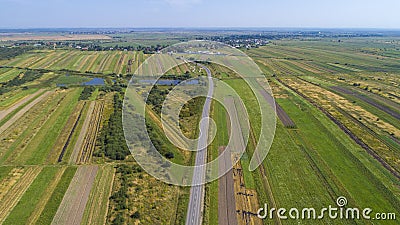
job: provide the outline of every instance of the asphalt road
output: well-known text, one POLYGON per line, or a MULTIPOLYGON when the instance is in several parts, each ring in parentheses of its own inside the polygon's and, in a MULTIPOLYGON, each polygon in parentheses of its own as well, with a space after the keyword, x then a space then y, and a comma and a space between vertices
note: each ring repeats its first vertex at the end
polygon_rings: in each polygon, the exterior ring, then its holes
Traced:
MULTIPOLYGON (((206 166, 200 167, 195 167, 193 175, 192 184, 193 184, 190 191, 190 197, 187 215, 186 221, 186 225, 200 225, 202 224, 204 204, 204 198, 205 186, 201 185, 193 186, 196 184, 204 183, 206 171, 206 166)), ((206 146, 207 142, 209 127, 209 123, 200 123, 200 129, 201 135, 198 141, 198 146, 195 163, 195 166, 205 165, 207 157, 207 148, 199 149, 202 146, 206 146)), ((209 84, 209 88, 206 101, 205 102, 202 113, 202 119, 209 117, 210 113, 210 109, 212 97, 214 90, 214 84, 212 79, 211 72, 206 66, 199 64, 207 73, 209 84)))

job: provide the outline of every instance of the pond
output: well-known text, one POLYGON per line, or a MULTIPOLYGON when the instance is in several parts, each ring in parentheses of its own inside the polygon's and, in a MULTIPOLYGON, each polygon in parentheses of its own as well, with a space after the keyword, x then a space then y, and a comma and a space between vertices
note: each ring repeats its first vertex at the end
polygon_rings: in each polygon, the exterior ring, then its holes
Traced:
POLYGON ((105 84, 105 82, 103 78, 93 78, 92 80, 82 83, 82 85, 87 86, 104 86, 105 84))

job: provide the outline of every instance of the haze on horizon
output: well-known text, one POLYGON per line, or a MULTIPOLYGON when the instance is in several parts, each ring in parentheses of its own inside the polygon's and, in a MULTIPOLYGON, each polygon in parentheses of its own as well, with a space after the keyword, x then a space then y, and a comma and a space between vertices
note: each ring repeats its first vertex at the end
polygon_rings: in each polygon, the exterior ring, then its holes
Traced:
POLYGON ((400 29, 400 18, 398 14, 400 7, 400 0, 354 0, 350 1, 344 0, 300 0, 249 0, 245 1, 233 0, 111 0, 86 0, 82 1, 76 0, 0 0, 0 28, 70 28, 91 27, 96 28, 113 27, 117 28, 124 27, 252 27, 289 27, 294 28, 307 27, 330 28, 369 28, 400 29))

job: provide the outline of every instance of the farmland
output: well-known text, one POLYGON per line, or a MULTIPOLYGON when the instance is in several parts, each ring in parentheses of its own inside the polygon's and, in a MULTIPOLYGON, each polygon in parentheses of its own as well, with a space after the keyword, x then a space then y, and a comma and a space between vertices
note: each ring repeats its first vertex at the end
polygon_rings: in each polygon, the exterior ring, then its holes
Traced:
POLYGON ((0 62, 2 66, 9 69, 0 75, 0 79, 5 81, 18 74, 18 68, 40 69, 51 70, 63 70, 74 71, 84 73, 116 74, 125 74, 129 73, 133 74, 140 64, 144 61, 143 54, 139 52, 107 52, 109 51, 99 52, 70 51, 60 50, 42 50, 44 51, 39 51, 21 55, 14 59, 10 60, 4 60, 0 62))
POLYGON ((85 211, 83 217, 82 224, 105 224, 108 207, 108 196, 110 196, 111 189, 113 184, 114 174, 114 168, 110 166, 105 166, 100 168, 99 169, 95 181, 94 188, 92 188, 89 198, 89 200, 86 205, 85 211))
MULTIPOLYGON (((2 211, 0 218, 5 224, 59 224, 67 221, 73 224, 85 223, 96 224, 103 224, 111 220, 113 203, 109 199, 116 187, 118 175, 115 163, 125 163, 124 157, 115 160, 97 157, 93 164, 93 152, 101 150, 101 141, 96 140, 111 121, 118 119, 121 105, 114 106, 113 96, 117 96, 126 80, 120 77, 134 72, 146 57, 142 52, 129 52, 117 51, 91 52, 63 50, 33 50, 1 61, 0 80, 4 88, 0 97, 0 139, 1 177, 2 183, 1 187, 2 211), (94 78, 105 80, 104 85, 83 87, 83 83, 94 78), (96 164, 108 161, 110 165, 97 166, 96 164), (75 215, 71 221, 71 214, 75 215)), ((149 176, 140 179, 142 183, 150 185, 149 179, 154 184, 161 185, 149 176)), ((174 198, 178 198, 179 189, 164 185, 165 190, 175 193, 174 198)), ((120 147, 125 144, 120 138, 120 147)))
MULTIPOLYGON (((396 69, 399 65, 398 61, 388 58, 384 68, 377 58, 345 47, 334 50, 323 41, 310 44, 299 41, 277 41, 272 45, 246 51, 255 60, 267 77, 272 88, 276 101, 278 123, 275 139, 269 154, 263 165, 263 170, 250 173, 243 169, 245 187, 249 188, 255 184, 257 192, 240 192, 257 196, 259 204, 268 203, 270 207, 289 206, 296 202, 301 205, 328 205, 339 196, 348 196, 349 204, 358 206, 371 205, 384 211, 399 211, 399 196, 396 163, 399 157, 397 137, 399 108, 398 101, 398 76, 396 69), (387 72, 370 72, 379 69, 387 72), (344 126, 339 126, 337 120, 344 126), (371 200, 372 195, 375 199, 371 200)), ((242 80, 224 78, 241 95, 249 109, 258 108, 248 95, 249 91, 242 80)), ((218 207, 213 201, 216 185, 212 182, 208 187, 210 198, 207 208, 210 222, 215 220, 218 207)), ((246 165, 246 160, 254 147, 250 143, 247 152, 241 160, 242 167, 235 168, 234 173, 239 174, 246 165)), ((257 112, 249 111, 251 124, 257 124, 257 112)), ((241 219, 250 219, 255 212, 250 209, 248 214, 243 214, 241 219)), ((290 221, 274 219, 276 224, 291 224, 290 221)), ((251 129, 256 135, 259 131, 256 126, 251 129)), ((212 151, 217 151, 218 147, 214 146, 212 151)), ((216 105, 213 110, 220 111, 216 105)), ((357 44, 362 46, 361 39, 357 44)))
POLYGON ((28 219, 31 223, 33 220, 29 220, 31 216, 35 210, 35 207, 44 196, 46 191, 48 191, 49 186, 46 186, 52 184, 48 182, 56 178, 60 171, 58 168, 50 167, 45 167, 40 173, 34 181, 29 187, 21 198, 18 203, 10 213, 10 214, 5 221, 4 224, 15 224, 19 222, 28 222, 28 219))
POLYGON ((53 219, 52 224, 80 224, 83 216, 85 207, 89 197, 90 191, 91 190, 97 173, 98 167, 96 166, 83 166, 78 168, 73 178, 53 219))
MULTIPOLYGON (((248 111, 250 126, 249 143, 242 143, 242 133, 233 138, 234 147, 243 146, 246 150, 236 165, 232 165, 230 156, 219 160, 218 170, 234 167, 220 179, 206 185, 203 220, 205 224, 299 224, 294 220, 283 220, 277 217, 264 220, 257 218, 256 211, 266 203, 270 207, 310 207, 321 208, 334 205, 338 196, 346 196, 349 206, 363 208, 368 207, 381 212, 400 212, 400 89, 400 58, 391 44, 378 38, 346 38, 339 41, 333 38, 271 40, 268 45, 242 50, 255 61, 268 81, 269 85, 262 78, 255 81, 265 89, 255 91, 235 72, 224 66, 203 62, 211 71, 214 77, 224 81, 238 93, 248 111), (260 122, 262 117, 255 95, 269 99, 268 86, 274 94, 277 120, 275 137, 268 156, 255 171, 248 170, 261 130, 260 122)), ((166 184, 146 173, 132 157, 124 139, 122 116, 124 93, 130 78, 158 45, 175 43, 178 39, 160 35, 159 39, 143 34, 135 39, 127 34, 116 41, 112 35, 56 35, 42 40, 68 41, 61 47, 24 48, 23 51, 10 50, 0 60, 0 224, 185 224, 190 189, 166 184), (89 39, 103 47, 98 51, 67 47, 69 45, 84 45, 89 39), (137 46, 134 51, 127 46, 137 46)), ((161 119, 162 102, 174 86, 161 84, 153 88, 147 100, 146 123, 150 138, 159 152, 174 163, 189 165, 194 164, 194 154, 175 147, 164 134, 161 119)), ((215 159, 227 148, 232 130, 241 130, 236 117, 229 118, 228 111, 235 114, 242 109, 237 98, 225 98, 226 108, 216 100, 212 102, 211 113, 218 130, 216 137, 208 148, 208 162, 215 159)), ((188 138, 196 138, 199 134, 199 122, 205 99, 196 97, 185 104, 179 115, 181 132, 188 138)), ((170 69, 162 79, 179 80, 205 75, 204 70, 192 63, 185 63, 170 69)), ((5 37, 12 41, 19 39, 29 41, 42 37, 35 36, 5 37)), ((312 221, 312 224, 333 224, 329 218, 312 221)), ((342 220, 340 224, 364 224, 365 221, 342 220)), ((145 86, 138 85, 139 95, 145 86)), ((390 225, 398 221, 385 221, 390 225)))
POLYGON ((296 193, 305 202, 307 194, 298 194, 303 188, 295 187, 299 184, 307 186, 307 190, 311 191, 306 182, 314 183, 313 197, 318 198, 320 203, 332 201, 337 195, 354 196, 350 201, 355 205, 373 204, 369 197, 356 191, 362 188, 365 195, 368 189, 376 197, 380 195, 381 203, 378 207, 388 207, 387 210, 398 211, 399 205, 395 162, 399 157, 398 145, 393 143, 397 138, 398 121, 395 117, 399 110, 395 96, 398 90, 392 83, 399 78, 394 69, 399 63, 390 58, 381 59, 358 52, 350 56, 349 49, 343 48, 333 51, 330 45, 337 46, 337 43, 316 42, 311 45, 304 42, 281 42, 275 45, 249 51, 250 55, 255 59, 269 78, 278 104, 277 114, 283 109, 296 125, 296 129, 282 129, 286 124, 282 119, 282 125, 278 123, 275 140, 265 164, 267 168, 274 168, 273 173, 267 170, 271 177, 271 185, 275 201, 280 205, 286 205, 295 201, 296 197, 287 193, 296 193), (390 74, 390 81, 384 81, 383 72, 371 72, 375 66, 390 74), (290 155, 299 153, 295 162, 289 159, 293 157, 284 153, 285 149, 290 149, 290 155), (278 172, 286 167, 275 163, 280 161, 294 169, 286 168, 286 172, 278 172), (381 66, 380 60, 387 60, 386 68, 381 66), (305 162, 308 166, 294 166, 305 162), (295 171, 304 175, 293 175, 295 171), (367 179, 370 184, 362 184, 367 179), (294 187, 293 191, 286 190, 294 187), (346 174, 346 168, 350 168, 346 174))

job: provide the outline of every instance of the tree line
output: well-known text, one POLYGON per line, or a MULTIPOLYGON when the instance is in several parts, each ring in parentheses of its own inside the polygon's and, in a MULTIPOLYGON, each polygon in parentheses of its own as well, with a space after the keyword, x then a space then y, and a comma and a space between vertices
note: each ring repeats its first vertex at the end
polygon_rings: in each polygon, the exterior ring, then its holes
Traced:
POLYGON ((19 74, 19 75, 8 81, 0 83, 1 86, 0 91, 0 95, 6 93, 10 91, 13 87, 20 86, 27 83, 35 80, 39 78, 43 75, 41 72, 32 70, 28 70, 24 72, 19 74))
POLYGON ((107 123, 103 127, 101 131, 98 139, 98 143, 100 146, 100 150, 95 152, 95 156, 101 157, 103 155, 108 158, 114 160, 124 160, 130 153, 130 152, 126 144, 123 130, 122 117, 122 113, 123 101, 121 97, 121 93, 117 92, 114 96, 113 103, 114 107, 113 112, 110 117, 107 123))
POLYGON ((0 50, 0 60, 6 59, 10 59, 15 57, 19 55, 21 55, 32 49, 31 47, 11 47, 13 48, 5 47, 1 47, 0 50))

